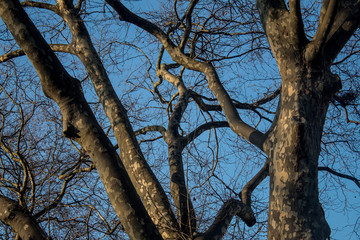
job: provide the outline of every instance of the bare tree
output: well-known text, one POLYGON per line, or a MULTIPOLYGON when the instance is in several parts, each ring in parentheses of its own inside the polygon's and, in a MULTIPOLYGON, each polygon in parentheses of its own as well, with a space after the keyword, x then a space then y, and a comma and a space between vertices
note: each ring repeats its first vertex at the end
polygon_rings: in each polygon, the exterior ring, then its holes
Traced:
MULTIPOLYGON (((55 123, 50 129, 62 124, 62 134, 71 141, 65 145, 48 150, 60 158, 46 159, 45 167, 53 165, 46 174, 37 169, 35 155, 25 147, 32 142, 55 139, 60 142, 68 141, 55 134, 53 138, 32 135, 33 126, 28 123, 41 105, 37 99, 31 111, 24 112, 18 90, 2 84, 2 124, 1 145, 6 160, 2 160, 1 219, 20 239, 39 239, 105 235, 117 238, 123 228, 130 239, 222 239, 227 234, 246 239, 267 230, 267 239, 327 239, 331 232, 319 199, 318 171, 325 171, 334 176, 353 181, 359 188, 357 167, 347 172, 340 172, 329 164, 319 166, 319 159, 343 156, 342 150, 335 154, 332 145, 351 150, 353 156, 359 153, 356 141, 359 118, 356 84, 357 71, 344 68, 359 55, 356 31, 360 24, 360 6, 358 1, 330 0, 317 4, 301 6, 299 1, 257 1, 256 5, 246 1, 164 1, 163 10, 133 13, 118 0, 109 0, 95 4, 85 1, 58 0, 54 3, 0 0, 0 15, 8 30, 4 30, 5 53, 0 60, 9 63, 3 73, 14 78, 15 58, 26 55, 37 72, 44 94, 59 106, 60 113, 44 98, 38 97, 52 107, 47 112, 55 123), (240 66, 242 60, 245 66, 260 63, 266 71, 265 78, 271 80, 271 85, 262 80, 251 90, 243 92, 238 89, 244 76, 234 70, 240 66), (231 145, 242 163, 234 176, 227 175, 227 150, 231 145), (267 210, 261 199, 254 199, 253 193, 268 175, 270 185, 267 210), (110 209, 102 209, 103 194, 95 195, 99 176, 118 221, 110 209), (62 181, 50 182, 61 189, 46 200, 45 178, 57 178, 62 181), (121 95, 116 88, 117 83, 111 78, 128 67, 130 71, 126 80, 121 80, 121 95), (243 234, 238 221, 232 222, 235 215, 250 227, 259 222, 253 230, 243 234), (126 62, 133 55, 138 55, 133 72, 126 62), (81 190, 81 183, 91 182, 91 193, 81 190), (65 221, 70 231, 52 230, 53 226, 61 226, 65 221), (47 19, 33 17, 32 11, 49 14, 47 19), (335 137, 343 130, 350 131, 352 136, 335 137), (264 62, 272 53, 277 63, 264 62), (337 112, 345 117, 342 122, 333 116, 337 112), (71 219, 71 213, 79 209, 76 219, 71 219), (267 220, 261 221, 262 212, 267 211, 267 220), (97 203, 88 204, 86 198, 96 199, 97 203), (67 151, 70 142, 77 151, 67 151), (342 76, 346 91, 341 92, 342 76), (60 159, 72 158, 66 165, 60 159), (92 30, 87 25, 100 29, 100 33, 92 30), (58 211, 65 217, 59 220, 58 211), (235 227, 231 234, 229 226, 235 227), (99 221, 94 220, 94 211, 99 221)), ((46 151, 35 144, 32 150, 46 151)), ((28 94, 31 100, 40 94, 28 94)))

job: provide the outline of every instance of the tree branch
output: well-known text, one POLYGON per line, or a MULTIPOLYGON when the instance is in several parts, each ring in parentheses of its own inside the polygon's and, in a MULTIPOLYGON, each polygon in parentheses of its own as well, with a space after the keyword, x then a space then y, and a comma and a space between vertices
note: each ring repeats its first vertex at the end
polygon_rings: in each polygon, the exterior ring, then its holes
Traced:
POLYGON ((240 194, 239 194, 241 198, 243 203, 250 207, 251 205, 251 196, 254 189, 268 176, 269 168, 269 159, 267 159, 264 165, 260 171, 246 184, 240 194))
POLYGON ((66 3, 62 0, 57 2, 60 10, 60 14, 69 26, 77 47, 76 55, 79 57, 89 75, 97 95, 110 122, 120 151, 120 157, 135 188, 152 220, 160 231, 164 238, 175 238, 178 233, 176 219, 164 190, 150 167, 144 157, 132 128, 127 112, 114 89, 107 73, 96 50, 93 45, 89 34, 80 16, 72 11, 74 7, 71 3, 66 3))
POLYGON ((174 44, 163 31, 154 24, 136 15, 130 11, 122 4, 117 0, 106 0, 119 15, 120 19, 134 24, 156 37, 163 45, 174 61, 189 69, 204 73, 207 79, 210 89, 215 95, 219 102, 232 130, 238 135, 243 137, 261 149, 263 149, 264 138, 264 134, 242 121, 238 113, 227 92, 223 86, 215 69, 210 63, 201 62, 191 58, 181 52, 180 48, 176 47, 174 44))
POLYGON ((209 122, 201 125, 194 130, 185 137, 185 145, 186 145, 195 139, 199 136, 204 132, 211 129, 216 128, 229 127, 229 123, 226 121, 219 121, 217 122, 209 122))
POLYGON ((184 51, 184 49, 188 40, 192 27, 192 13, 195 7, 199 0, 192 0, 184 16, 185 16, 186 22, 186 27, 180 44, 179 45, 180 48, 183 53, 184 51))
POLYGON ((345 174, 340 173, 328 167, 323 166, 319 166, 318 169, 320 171, 326 171, 336 176, 353 181, 360 189, 360 180, 352 176, 345 174))
POLYGON ((130 179, 110 141, 105 134, 103 130, 99 125, 82 92, 79 81, 70 76, 27 15, 18 1, 10 0, 2 0, 0 3, 0 16, 7 26, 17 43, 24 51, 39 75, 42 87, 46 96, 56 101, 59 106, 63 116, 63 131, 65 136, 75 140, 82 146, 92 159, 94 163, 106 190, 109 198, 130 239, 162 239, 157 229, 149 216, 130 179))
POLYGON ((235 199, 229 199, 221 208, 216 216, 214 221, 207 231, 199 236, 195 237, 195 240, 219 240, 223 237, 226 232, 229 225, 233 217, 236 215, 242 219, 248 226, 253 226, 256 222, 255 218, 254 213, 251 208, 240 201, 235 199))
POLYGON ((134 135, 146 134, 146 133, 151 131, 155 132, 159 132, 160 133, 164 136, 164 135, 166 131, 166 129, 162 126, 157 125, 153 125, 151 126, 147 126, 134 132, 136 134, 134 135))
POLYGON ((321 10, 319 24, 317 31, 312 41, 316 44, 315 45, 323 46, 326 40, 332 26, 333 21, 335 17, 339 1, 340 0, 324 0, 323 3, 321 10))
POLYGON ((335 18, 333 21, 332 27, 328 35, 326 44, 324 47, 326 50, 324 54, 327 60, 331 63, 334 61, 338 54, 346 43, 351 37, 355 31, 359 28, 360 24, 360 2, 355 0, 351 0, 347 1, 343 1, 339 4, 335 18))
POLYGON ((45 9, 52 11, 56 13, 58 13, 58 9, 56 5, 54 5, 42 2, 32 1, 25 1, 21 2, 21 5, 25 7, 33 7, 45 9))
MULTIPOLYGON (((75 52, 72 44, 49 44, 50 48, 55 52, 61 52, 75 54, 75 52)), ((14 58, 26 55, 22 49, 17 49, 19 50, 15 50, 0 56, 0 63, 2 63, 14 58)))
POLYGON ((18 203, 4 196, 0 195, 0 220, 4 223, 10 226, 19 236, 23 240, 27 240, 31 239, 36 240, 46 240, 51 239, 47 235, 41 228, 36 221, 32 216, 24 212, 18 204, 18 203))
POLYGON ((290 25, 294 32, 295 32, 294 37, 295 37, 294 41, 296 44, 296 46, 293 46, 300 50, 304 47, 307 40, 304 30, 304 26, 302 18, 300 2, 300 0, 291 0, 290 2, 289 0, 290 16, 290 25))

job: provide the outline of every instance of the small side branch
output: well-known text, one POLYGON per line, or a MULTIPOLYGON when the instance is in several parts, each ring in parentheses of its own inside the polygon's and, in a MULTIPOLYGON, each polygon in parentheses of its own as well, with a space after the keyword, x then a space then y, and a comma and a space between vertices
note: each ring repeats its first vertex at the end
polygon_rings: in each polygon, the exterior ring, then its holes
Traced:
POLYGON ((211 129, 216 128, 220 128, 229 127, 229 125, 227 121, 219 121, 217 122, 209 122, 202 125, 197 128, 186 136, 185 139, 186 144, 189 143, 195 139, 199 136, 204 132, 211 129))
POLYGON ((328 167, 323 166, 319 166, 318 169, 320 171, 326 171, 336 176, 353 181, 360 189, 360 180, 352 176, 346 174, 340 173, 328 167))
MULTIPOLYGON (((64 44, 49 44, 50 48, 55 52, 63 52, 68 53, 75 54, 72 45, 64 44)), ((15 50, 0 56, 0 63, 2 63, 17 57, 24 56, 25 54, 23 50, 21 49, 17 49, 19 50, 15 50)))

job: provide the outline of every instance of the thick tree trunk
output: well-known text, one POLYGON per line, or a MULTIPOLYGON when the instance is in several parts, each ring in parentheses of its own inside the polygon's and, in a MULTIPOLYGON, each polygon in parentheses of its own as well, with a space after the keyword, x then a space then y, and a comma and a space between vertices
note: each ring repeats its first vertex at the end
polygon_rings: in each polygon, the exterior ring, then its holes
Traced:
POLYGON ((282 69, 282 77, 281 108, 276 125, 268 139, 271 146, 268 150, 270 161, 269 173, 270 179, 270 195, 268 223, 268 239, 326 239, 330 234, 330 229, 326 221, 318 199, 318 172, 317 168, 323 127, 330 97, 340 88, 339 79, 326 68, 316 71, 310 67, 288 64, 287 69, 282 69))

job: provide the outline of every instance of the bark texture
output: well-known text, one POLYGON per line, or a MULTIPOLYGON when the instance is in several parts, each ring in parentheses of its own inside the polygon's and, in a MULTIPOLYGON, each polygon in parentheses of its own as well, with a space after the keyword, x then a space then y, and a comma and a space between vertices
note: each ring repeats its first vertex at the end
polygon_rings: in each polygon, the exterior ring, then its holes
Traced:
POLYGON ((92 112, 83 95, 79 81, 73 78, 68 74, 41 35, 30 20, 18 1, 0 1, 0 15, 17 42, 34 66, 40 78, 42 87, 45 95, 57 102, 62 113, 63 121, 63 132, 65 136, 77 141, 86 151, 94 162, 112 204, 125 230, 131 239, 162 239, 138 196, 124 167, 111 143, 97 122, 92 112))
POLYGON ((258 0, 257 5, 265 32, 279 68, 282 85, 278 111, 272 127, 268 133, 264 149, 269 157, 270 194, 268 224, 268 239, 327 239, 330 235, 330 229, 326 221, 319 202, 318 189, 318 160, 320 152, 321 139, 327 110, 330 100, 341 87, 341 82, 338 76, 331 73, 330 69, 331 63, 342 48, 334 45, 334 37, 342 47, 359 25, 359 20, 354 21, 355 16, 359 17, 359 4, 352 1, 324 1, 316 34, 312 40, 308 40, 305 36, 301 14, 300 1, 294 0, 289 2, 289 9, 284 1, 278 0, 274 1, 258 0), (352 13, 341 7, 352 5, 355 9, 352 13), (338 32, 343 32, 344 28, 348 29, 342 37, 336 36, 338 32))
POLYGON ((49 239, 47 235, 40 227, 37 223, 35 219, 29 214, 24 212, 24 210, 14 201, 10 199, 0 195, 0 221, 10 226, 18 235, 22 240, 44 240, 49 239))

